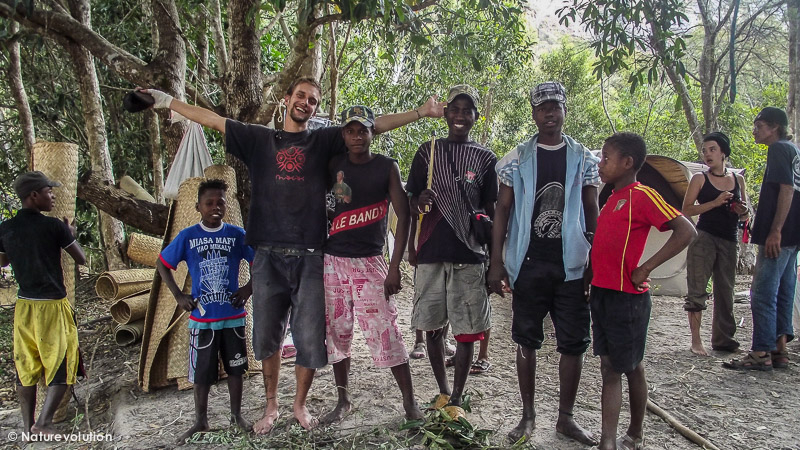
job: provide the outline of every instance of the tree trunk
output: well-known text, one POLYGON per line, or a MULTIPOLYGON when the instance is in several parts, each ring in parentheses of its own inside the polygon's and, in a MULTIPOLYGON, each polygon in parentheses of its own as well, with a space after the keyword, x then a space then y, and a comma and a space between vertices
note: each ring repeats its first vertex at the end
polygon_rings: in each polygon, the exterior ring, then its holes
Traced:
MULTIPOLYGON (((14 37, 8 45, 9 61, 8 73, 9 84, 18 112, 23 140, 27 156, 28 167, 33 167, 32 158, 33 150, 33 146, 35 142, 35 130, 29 103, 22 78, 20 56, 20 45, 18 40, 14 37)), ((19 26, 16 22, 10 21, 10 31, 12 35, 19 31, 19 26)))
MULTIPOLYGON (((92 171, 96 173, 104 180, 113 182, 114 178, 110 157, 105 126, 105 121, 102 110, 100 91, 94 62, 90 53, 78 44, 69 44, 67 49, 72 61, 79 87, 83 114, 89 147, 90 160, 92 171)), ((124 237, 124 230, 121 223, 100 210, 98 217, 98 224, 106 265, 109 270, 116 270, 128 267, 123 259, 124 237)), ((87 0, 70 0, 70 7, 72 15, 84 25, 90 28, 90 6, 87 0)))
POLYGON ((330 100, 329 107, 329 119, 333 120, 336 116, 337 108, 337 96, 339 76, 339 62, 337 59, 336 23, 332 23, 328 25, 329 36, 328 47, 328 63, 330 90, 329 93, 330 100))
POLYGON ((703 41, 703 45, 699 65, 699 75, 701 91, 701 106, 703 114, 704 123, 704 127, 701 133, 706 133, 718 128, 717 122, 714 91, 718 70, 716 60, 715 50, 717 34, 715 24, 711 22, 703 15, 703 26, 705 31, 703 41))
POLYGON ((159 119, 157 114, 152 109, 144 111, 145 124, 149 132, 149 136, 151 153, 151 159, 153 175, 153 196, 158 204, 164 204, 164 183, 163 160, 161 145, 159 119))
POLYGON ((787 112, 789 117, 792 134, 797 137, 800 132, 800 111, 798 111, 798 102, 800 102, 800 0, 790 0, 788 3, 788 10, 787 17, 789 24, 790 35, 789 44, 789 67, 790 73, 787 112))
POLYGON ((100 210, 129 225, 149 234, 158 235, 163 235, 166 228, 169 210, 167 206, 137 199, 128 193, 118 188, 111 182, 103 180, 101 176, 91 171, 87 171, 80 179, 77 186, 77 196, 82 199, 94 205, 100 210))

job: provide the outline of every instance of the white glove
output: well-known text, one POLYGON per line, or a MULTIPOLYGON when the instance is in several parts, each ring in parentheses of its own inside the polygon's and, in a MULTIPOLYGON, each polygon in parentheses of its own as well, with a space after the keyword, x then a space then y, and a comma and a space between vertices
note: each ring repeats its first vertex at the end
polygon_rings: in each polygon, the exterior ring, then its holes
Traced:
POLYGON ((154 89, 147 89, 142 91, 150 95, 154 98, 155 102, 153 108, 159 109, 164 108, 169 108, 172 101, 173 97, 161 91, 154 89))

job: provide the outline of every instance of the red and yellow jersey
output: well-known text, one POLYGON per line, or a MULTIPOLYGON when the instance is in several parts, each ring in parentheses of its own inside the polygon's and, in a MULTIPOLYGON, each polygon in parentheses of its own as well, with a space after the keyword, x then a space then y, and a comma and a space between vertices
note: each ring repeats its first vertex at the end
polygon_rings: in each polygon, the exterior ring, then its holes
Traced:
POLYGON ((670 205, 652 188, 637 182, 616 191, 610 196, 600 212, 591 254, 593 274, 592 285, 609 289, 631 293, 639 293, 630 280, 631 273, 638 266, 644 250, 650 228, 655 227, 662 231, 669 230, 667 223, 681 215, 679 211, 670 205))

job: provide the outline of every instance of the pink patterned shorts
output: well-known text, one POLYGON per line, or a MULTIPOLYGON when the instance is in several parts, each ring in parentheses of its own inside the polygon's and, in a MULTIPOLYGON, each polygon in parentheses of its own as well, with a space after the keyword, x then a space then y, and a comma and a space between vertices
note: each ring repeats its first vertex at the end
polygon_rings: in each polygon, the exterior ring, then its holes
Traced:
POLYGON ((385 368, 397 366, 408 361, 408 356, 397 321, 397 310, 393 298, 385 299, 383 286, 388 270, 385 260, 382 256, 359 258, 338 257, 324 254, 324 273, 328 362, 333 364, 350 357, 354 326, 354 319, 357 319, 376 367, 385 368))

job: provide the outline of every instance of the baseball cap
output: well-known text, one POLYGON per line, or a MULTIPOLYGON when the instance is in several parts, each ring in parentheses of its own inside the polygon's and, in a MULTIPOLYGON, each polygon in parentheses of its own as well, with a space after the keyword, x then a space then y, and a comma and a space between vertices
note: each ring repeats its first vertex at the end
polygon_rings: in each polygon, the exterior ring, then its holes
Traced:
POLYGON ((447 98, 447 104, 451 103, 457 96, 462 95, 466 95, 472 102, 474 107, 477 109, 479 104, 479 98, 477 90, 473 87, 465 84, 460 84, 462 85, 457 85, 450 88, 447 98))
POLYGON ((759 113, 753 121, 761 121, 774 124, 781 125, 787 128, 788 124, 788 117, 784 110, 776 107, 764 107, 759 113))
POLYGON ((549 81, 538 84, 535 88, 530 91, 530 100, 532 107, 538 106, 548 101, 557 101, 563 105, 566 105, 566 92, 564 87, 561 83, 553 81, 549 81))
POLYGON ((26 199, 32 192, 37 191, 45 187, 57 187, 61 186, 61 183, 49 179, 45 174, 40 171, 31 171, 20 175, 13 181, 13 188, 20 199, 26 199))
POLYGON ((345 126, 350 123, 355 121, 360 123, 367 127, 374 127, 375 121, 374 115, 371 109, 362 105, 348 107, 342 114, 342 126, 345 126))

